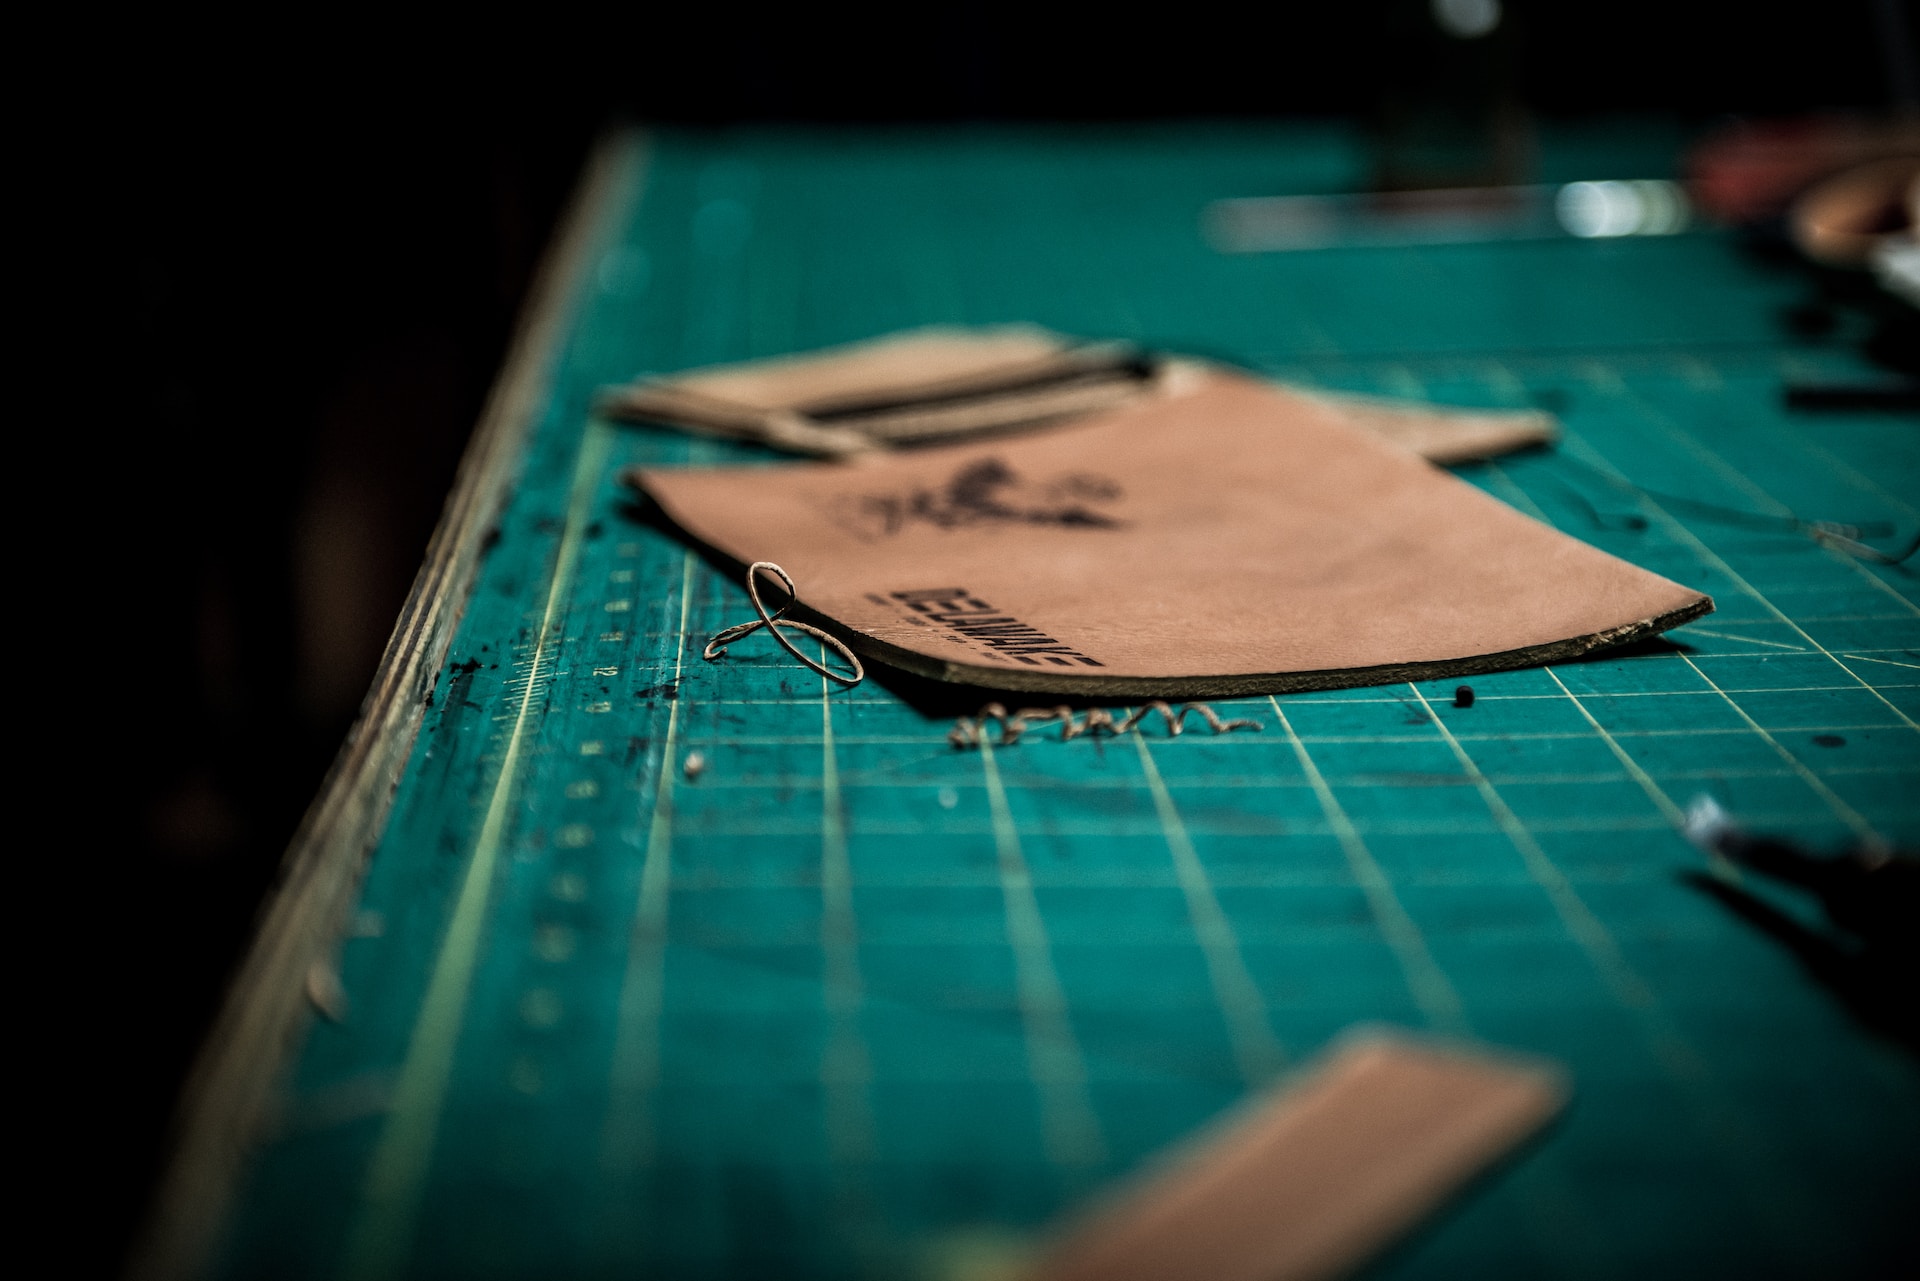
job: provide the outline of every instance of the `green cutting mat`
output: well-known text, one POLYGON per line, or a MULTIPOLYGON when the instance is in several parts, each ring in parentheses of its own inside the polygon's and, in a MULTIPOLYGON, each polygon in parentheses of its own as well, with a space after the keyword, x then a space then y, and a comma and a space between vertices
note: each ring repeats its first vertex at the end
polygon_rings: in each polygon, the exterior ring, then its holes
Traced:
MULTIPOLYGON (((1787 416, 1778 405, 1783 375, 1858 373, 1840 348, 1793 348, 1775 319, 1805 286, 1752 265, 1721 235, 1218 256, 1199 239, 1198 211, 1212 197, 1351 188, 1363 172, 1355 138, 1332 128, 1225 127, 658 135, 567 316, 557 376, 376 853, 342 965, 348 1017, 313 1027, 287 1076, 285 1109, 246 1179, 214 1273, 234 1277, 930 1276, 1029 1230, 1364 1020, 1542 1051, 1572 1066, 1578 1099, 1559 1128, 1380 1265, 1391 1277, 1861 1275, 1911 1230, 1920 1137, 1920 1077, 1912 1060, 1866 1036, 1793 959, 1678 878, 1702 862, 1676 831, 1682 806, 1707 792, 1751 826, 1835 846, 1859 836, 1920 840, 1920 622, 1912 571, 1870 567, 1791 535, 1703 519, 1607 487, 1589 469, 1742 510, 1915 527, 1920 464, 1915 421, 1891 415, 1787 416), (1477 703, 1455 710, 1450 682, 1223 703, 1263 732, 948 748, 946 729, 873 681, 842 691, 757 637, 709 665, 703 639, 749 614, 742 587, 630 512, 614 476, 623 465, 766 460, 759 451, 593 421, 594 389, 639 373, 786 352, 930 322, 1012 322, 1232 356, 1293 381, 1465 405, 1552 404, 1567 425, 1562 448, 1464 471, 1467 480, 1574 535, 1715 596, 1719 612, 1652 651, 1476 679, 1477 703)), ((1550 137, 1546 179, 1655 176, 1676 139, 1644 129, 1550 137)))

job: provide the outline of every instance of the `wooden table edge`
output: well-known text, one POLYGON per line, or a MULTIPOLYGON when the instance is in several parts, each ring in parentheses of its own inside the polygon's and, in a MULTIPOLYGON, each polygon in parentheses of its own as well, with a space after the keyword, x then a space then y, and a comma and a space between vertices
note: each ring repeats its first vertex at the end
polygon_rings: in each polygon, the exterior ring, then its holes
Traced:
POLYGON ((275 1087, 309 1025, 308 974, 314 965, 332 965, 352 904, 424 718, 425 705, 461 620, 490 536, 519 478, 528 437, 547 396, 572 310, 598 255, 644 180, 650 146, 646 133, 632 129, 608 133, 596 145, 535 277, 501 370, 458 467, 454 485, 355 723, 282 858, 275 886, 261 905, 250 944, 180 1093, 161 1170, 123 1271, 128 1281, 173 1281, 199 1275, 209 1263, 240 1176, 273 1102, 275 1087))

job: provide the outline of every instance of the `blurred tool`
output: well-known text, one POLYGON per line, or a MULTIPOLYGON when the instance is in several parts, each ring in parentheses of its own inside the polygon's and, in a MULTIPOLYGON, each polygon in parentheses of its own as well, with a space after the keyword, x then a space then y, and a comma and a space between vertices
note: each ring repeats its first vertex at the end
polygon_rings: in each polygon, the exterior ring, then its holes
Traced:
POLYGON ((1662 180, 1605 181, 1542 185, 1232 199, 1213 202, 1203 213, 1203 229, 1210 244, 1221 252, 1236 253, 1486 242, 1490 241, 1673 235, 1686 230, 1692 220, 1688 200, 1679 184, 1662 180))
POLYGON ((1920 120, 1874 121, 1849 117, 1819 117, 1762 123, 1740 121, 1708 135, 1689 150, 1684 163, 1687 190, 1702 215, 1723 223, 1750 224, 1781 215, 1802 193, 1827 176, 1857 166, 1891 158, 1920 155, 1920 120))
POLYGON ((1869 265, 1883 246, 1912 246, 1916 222, 1920 222, 1920 154, 1873 161, 1843 171, 1819 182, 1796 200, 1790 213, 1794 243, 1811 259, 1829 266, 1860 267, 1869 265))
POLYGON ((1783 235, 1815 269, 1811 277, 1819 298, 1792 310, 1786 319, 1801 337, 1819 339, 1836 333, 1842 310, 1868 326, 1860 353, 1887 373, 1859 378, 1786 381, 1781 392, 1787 408, 1803 411, 1902 411, 1920 407, 1920 209, 1920 124, 1875 126, 1806 123, 1748 130, 1704 143, 1694 152, 1692 189, 1702 206, 1746 223, 1763 244, 1783 235))
POLYGON ((1863 842, 1837 855, 1818 855, 1784 839, 1747 833, 1710 797, 1700 796, 1688 808, 1685 832, 1697 847, 1814 897, 1831 929, 1815 929, 1746 888, 1703 873, 1689 874, 1689 881, 1792 950, 1815 977, 1836 992, 1865 1024, 1920 1049, 1920 1001, 1915 1001, 1915 983, 1920 980, 1920 860, 1876 842, 1863 842))

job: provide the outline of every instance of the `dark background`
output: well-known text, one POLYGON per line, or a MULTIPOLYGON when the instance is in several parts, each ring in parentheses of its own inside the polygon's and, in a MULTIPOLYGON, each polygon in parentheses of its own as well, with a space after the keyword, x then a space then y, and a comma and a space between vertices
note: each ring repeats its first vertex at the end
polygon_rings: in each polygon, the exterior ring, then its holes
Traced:
POLYGON ((74 145, 104 174, 115 233, 98 254, 111 281, 112 422, 100 458, 104 540, 131 552, 120 616, 138 633, 168 703, 113 727, 126 767, 86 819, 98 841, 85 892, 105 898, 104 966, 116 973, 109 1036, 117 1083, 97 1101, 102 1140, 92 1178, 106 1222, 81 1248, 104 1268, 122 1247, 162 1154, 168 1109, 287 842, 351 721, 424 548, 544 244, 594 136, 613 120, 723 128, 742 122, 942 122, 1345 115, 1381 129, 1420 111, 1439 78, 1467 76, 1467 105, 1539 119, 1659 111, 1703 128, 1731 113, 1767 118, 1836 107, 1886 112, 1903 91, 1883 36, 1887 13, 1917 30, 1913 3, 1843 0, 1795 5, 1626 0, 1601 5, 1509 2, 1500 29, 1464 53, 1415 2, 1268 6, 1262 18, 1196 4, 1134 17, 1093 11, 1070 23, 969 5, 862 25, 725 10, 570 25, 561 17, 471 20, 439 30, 186 31, 171 25, 133 33, 88 71, 110 123, 74 145))

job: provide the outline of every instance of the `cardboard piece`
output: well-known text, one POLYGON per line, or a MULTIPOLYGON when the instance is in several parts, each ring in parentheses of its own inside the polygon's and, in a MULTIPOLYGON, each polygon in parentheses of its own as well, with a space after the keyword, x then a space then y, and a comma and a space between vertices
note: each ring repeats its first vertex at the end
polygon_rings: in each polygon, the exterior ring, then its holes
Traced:
POLYGON ((1711 612, 1711 599, 1543 526, 1398 447, 1354 427, 1326 400, 1219 373, 1188 394, 1148 401, 1021 438, 890 455, 864 464, 641 471, 628 474, 688 533, 740 562, 777 561, 798 582, 803 615, 830 620, 862 654, 927 676, 997 689, 1097 696, 1222 697, 1447 677, 1560 660, 1654 634, 1711 612))
POLYGON ((1529 1137, 1561 1110, 1569 1093, 1566 1074, 1554 1065, 1377 1034, 1351 1039, 1298 1081, 1244 1105, 1159 1162, 1061 1232, 1030 1273, 1034 1281, 1159 1281, 1189 1277, 1220 1281, 1322 1281, 1350 1273, 1407 1231, 1477 1174, 1529 1137))

